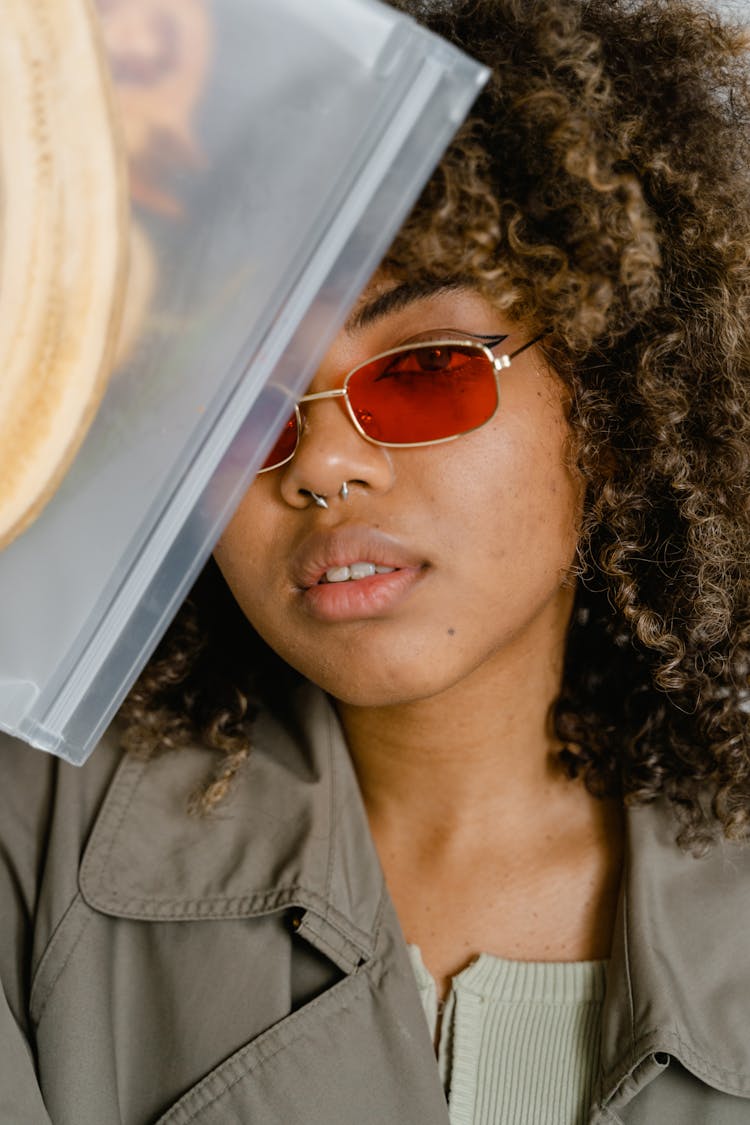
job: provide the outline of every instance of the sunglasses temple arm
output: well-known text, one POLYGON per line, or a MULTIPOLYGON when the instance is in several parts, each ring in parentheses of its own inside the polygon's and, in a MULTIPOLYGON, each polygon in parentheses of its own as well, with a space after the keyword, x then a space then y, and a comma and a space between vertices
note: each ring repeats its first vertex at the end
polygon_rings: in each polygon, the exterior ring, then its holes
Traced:
POLYGON ((540 333, 529 341, 525 343, 520 347, 516 349, 507 356, 511 360, 530 347, 541 340, 545 336, 548 334, 548 329, 540 333))

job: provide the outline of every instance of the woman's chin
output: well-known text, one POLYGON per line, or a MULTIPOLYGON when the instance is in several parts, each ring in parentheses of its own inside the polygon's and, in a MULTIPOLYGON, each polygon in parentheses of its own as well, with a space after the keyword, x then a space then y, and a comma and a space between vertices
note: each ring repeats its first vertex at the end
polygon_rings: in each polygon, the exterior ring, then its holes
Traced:
POLYGON ((302 671, 304 675, 328 694, 337 702, 347 706, 359 708, 383 708, 407 705, 439 695, 453 684, 453 678, 422 674, 412 665, 410 669, 405 670, 392 666, 383 669, 382 674, 374 676, 371 671, 360 675, 349 673, 343 675, 334 673, 321 675, 317 670, 302 671))

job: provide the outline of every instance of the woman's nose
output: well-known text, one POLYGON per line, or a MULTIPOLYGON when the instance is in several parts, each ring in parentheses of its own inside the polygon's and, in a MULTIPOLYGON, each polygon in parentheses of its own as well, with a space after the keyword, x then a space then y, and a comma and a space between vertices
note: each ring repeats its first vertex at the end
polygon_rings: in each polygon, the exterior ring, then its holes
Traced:
POLYGON ((305 403, 300 407, 303 423, 297 449, 292 460, 278 470, 281 475, 281 493, 284 500, 293 507, 309 507, 311 494, 325 499, 341 495, 343 484, 347 485, 344 494, 355 485, 369 492, 388 490, 393 482, 393 467, 390 449, 370 443, 359 433, 349 415, 343 398, 338 397, 305 403))

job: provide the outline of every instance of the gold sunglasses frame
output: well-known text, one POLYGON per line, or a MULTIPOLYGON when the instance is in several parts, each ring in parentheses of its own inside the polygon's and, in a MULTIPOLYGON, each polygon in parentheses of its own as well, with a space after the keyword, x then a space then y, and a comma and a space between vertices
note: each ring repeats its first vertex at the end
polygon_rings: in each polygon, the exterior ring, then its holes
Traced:
POLYGON ((508 368, 515 357, 538 341, 546 333, 542 333, 511 352, 496 356, 488 345, 472 339, 440 338, 402 345, 377 354, 357 365, 347 373, 340 388, 306 395, 295 401, 294 410, 297 427, 297 440, 291 453, 282 460, 258 470, 258 474, 273 471, 290 462, 297 452, 303 430, 303 422, 300 406, 305 403, 344 397, 348 416, 360 436, 371 444, 389 448, 416 448, 445 443, 467 435, 487 424, 497 413, 500 403, 500 372, 508 368), (365 432, 356 416, 347 392, 348 383, 357 372, 378 360, 424 347, 438 348, 447 346, 468 347, 482 353, 492 366, 496 386, 497 400, 492 413, 482 422, 467 430, 439 438, 415 442, 389 442, 373 438, 365 432))

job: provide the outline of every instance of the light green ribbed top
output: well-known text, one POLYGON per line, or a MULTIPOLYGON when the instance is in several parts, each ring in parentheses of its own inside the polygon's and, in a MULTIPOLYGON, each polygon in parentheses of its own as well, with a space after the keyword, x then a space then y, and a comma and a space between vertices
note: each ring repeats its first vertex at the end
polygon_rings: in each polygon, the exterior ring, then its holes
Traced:
MULTIPOLYGON (((584 1125, 592 1101, 599 1063, 601 1006, 604 994, 606 961, 559 963, 510 961, 482 954, 454 979, 443 1009, 437 1053, 441 1078, 448 1097, 451 1125, 584 1125)), ((434 1042, 438 1016, 436 984, 424 965, 418 947, 408 947, 422 1001, 434 1042)))

